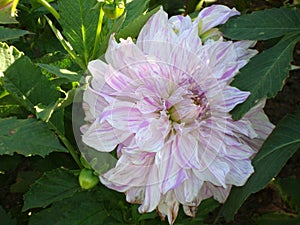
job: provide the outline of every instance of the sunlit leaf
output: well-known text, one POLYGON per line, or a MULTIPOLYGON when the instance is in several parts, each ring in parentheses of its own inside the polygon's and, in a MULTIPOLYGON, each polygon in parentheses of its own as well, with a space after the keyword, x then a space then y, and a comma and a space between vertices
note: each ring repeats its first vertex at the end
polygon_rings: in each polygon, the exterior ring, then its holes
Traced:
POLYGON ((100 10, 97 4, 97 0, 80 0, 76 1, 70 0, 59 0, 58 3, 60 14, 60 18, 59 22, 63 29, 63 33, 72 47, 75 51, 82 59, 86 66, 92 54, 94 44, 100 10))
POLYGON ((250 14, 239 16, 240 17, 230 19, 227 23, 222 26, 221 29, 225 36, 226 37, 236 40, 265 40, 277 37, 279 37, 292 32, 300 32, 300 10, 295 8, 274 8, 261 11, 254 12, 250 14))
POLYGON ((152 15, 156 13, 159 9, 161 7, 158 7, 145 14, 139 16, 129 24, 120 30, 120 31, 116 36, 117 39, 122 38, 133 37, 137 37, 139 33, 142 28, 152 15))
POLYGON ((273 47, 252 58, 246 66, 242 68, 240 72, 234 79, 231 85, 237 87, 241 90, 250 91, 250 95, 245 102, 235 107, 233 111, 231 112, 233 119, 239 119, 264 97, 270 98, 275 96, 283 87, 284 81, 287 77, 289 73, 290 63, 292 59, 294 46, 300 38, 300 33, 286 35, 282 40, 273 47))
POLYGON ((45 156, 51 152, 56 151, 66 152, 66 150, 60 143, 54 133, 50 131, 45 123, 41 121, 37 121, 36 119, 25 119, 9 118, 0 119, 0 155, 6 154, 11 155, 15 152, 26 156, 35 155, 45 156))
POLYGON ((287 161, 300 147, 300 107, 299 109, 293 114, 287 116, 281 120, 271 134, 267 139, 261 149, 253 160, 253 165, 256 172, 251 176, 243 187, 234 188, 220 211, 220 215, 224 215, 227 220, 232 220, 234 215, 241 206, 243 202, 247 199, 249 195, 263 189, 271 180, 274 177, 278 174, 287 161))
POLYGON ((12 63, 23 55, 23 53, 19 51, 14 47, 13 46, 9 46, 5 43, 0 43, 0 78, 1 76, 1 72, 4 72, 12 63))
POLYGON ((79 82, 82 76, 79 74, 75 72, 67 70, 68 69, 62 69, 58 67, 49 64, 45 64, 39 63, 38 66, 44 69, 50 73, 56 75, 58 77, 67 79, 71 82, 79 82))
POLYGON ((126 26, 132 22, 138 17, 147 11, 150 0, 134 0, 132 1, 126 5, 126 18, 124 22, 123 26, 126 26))
POLYGON ((41 72, 38 67, 35 66, 28 57, 22 57, 16 61, 4 72, 3 83, 4 88, 17 100, 30 112, 35 113, 37 109, 36 110, 36 106, 39 105, 47 106, 57 100, 60 95, 55 86, 51 86, 50 82, 41 72))

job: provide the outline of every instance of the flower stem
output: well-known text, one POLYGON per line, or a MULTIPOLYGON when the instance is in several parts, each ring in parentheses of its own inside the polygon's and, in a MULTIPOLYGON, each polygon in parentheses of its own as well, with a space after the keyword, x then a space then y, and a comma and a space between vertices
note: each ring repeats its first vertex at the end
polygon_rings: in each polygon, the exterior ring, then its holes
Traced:
POLYGON ((60 16, 58 12, 45 0, 38 0, 38 2, 42 4, 45 8, 47 8, 48 11, 58 20, 59 20, 60 16))
POLYGON ((78 166, 79 166, 80 169, 84 168, 83 167, 80 160, 78 155, 76 151, 73 147, 69 141, 51 122, 48 122, 49 127, 55 131, 58 136, 69 152, 78 166))
POLYGON ((94 45, 92 56, 92 59, 96 59, 95 58, 97 51, 97 47, 99 44, 100 37, 102 28, 102 24, 103 20, 104 12, 102 9, 102 5, 104 4, 100 4, 100 11, 99 15, 97 28, 95 40, 94 45))

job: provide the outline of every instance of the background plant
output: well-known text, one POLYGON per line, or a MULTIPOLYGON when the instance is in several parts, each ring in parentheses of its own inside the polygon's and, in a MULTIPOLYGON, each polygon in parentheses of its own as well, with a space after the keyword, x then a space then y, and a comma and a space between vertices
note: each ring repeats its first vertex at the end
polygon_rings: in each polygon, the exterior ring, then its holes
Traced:
MULTIPOLYGON (((115 33, 117 38, 136 37, 144 24, 158 9, 159 5, 163 5, 170 15, 181 13, 195 15, 200 6, 209 4, 204 1, 133 0, 126 5, 125 12, 118 18, 109 18, 101 8, 106 2, 94 0, 22 0, 18 1, 0 1, 0 24, 0 196, 0 217, 4 224, 160 224, 156 212, 142 215, 138 214, 136 205, 127 204, 124 195, 107 189, 100 184, 86 192, 79 184, 78 176, 83 167, 89 167, 80 156, 72 129, 72 105, 75 91, 86 72, 87 62, 101 56, 105 52, 110 34, 115 33), (80 207, 73 207, 80 202, 80 207), (15 17, 16 4, 18 11, 15 17)), ((300 38, 300 20, 299 1, 270 1, 262 3, 248 0, 235 1, 219 1, 238 8, 244 14, 240 17, 231 19, 220 28, 226 38, 236 40, 250 39, 260 41, 257 47, 262 52, 253 58, 248 65, 243 68, 232 84, 242 90, 250 91, 251 95, 246 102, 236 107, 232 112, 233 119, 239 119, 262 98, 273 98, 282 89, 291 69, 297 68, 291 64, 295 47, 300 38)), ((219 204, 210 198, 201 204, 195 219, 186 218, 181 212, 175 224, 208 224, 221 219, 232 220, 238 209, 243 210, 242 204, 251 194, 271 185, 279 194, 286 209, 260 214, 252 218, 257 224, 299 224, 300 202, 296 191, 299 187, 299 176, 274 179, 288 160, 300 148, 300 107, 280 121, 253 161, 256 172, 243 187, 235 188, 224 205, 218 208, 219 204)))

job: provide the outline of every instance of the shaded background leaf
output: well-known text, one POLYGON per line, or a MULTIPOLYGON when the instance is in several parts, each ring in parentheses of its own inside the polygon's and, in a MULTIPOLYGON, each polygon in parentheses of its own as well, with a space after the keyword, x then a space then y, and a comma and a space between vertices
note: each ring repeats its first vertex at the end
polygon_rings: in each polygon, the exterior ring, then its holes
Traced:
POLYGON ((234 187, 225 203, 222 207, 219 215, 223 215, 228 220, 232 220, 237 211, 249 196, 265 187, 271 180, 274 177, 278 174, 287 161, 300 147, 300 108, 293 114, 287 116, 279 122, 277 126, 269 136, 260 150, 253 160, 253 164, 255 171, 243 187, 234 187))
POLYGON ((231 85, 245 91, 250 91, 250 95, 245 102, 236 106, 231 112, 232 116, 235 120, 239 119, 246 113, 263 98, 266 97, 270 98, 275 96, 277 92, 281 90, 284 84, 284 80, 288 77, 290 65, 293 55, 293 50, 295 45, 300 38, 300 33, 294 33, 286 36, 278 43, 273 47, 252 58, 246 66, 242 68, 240 72, 234 79, 231 85))
POLYGON ((74 195, 74 193, 79 192, 81 189, 78 183, 78 180, 76 176, 65 169, 57 169, 46 173, 32 185, 30 189, 24 196, 24 201, 23 212, 31 208, 43 207, 43 208, 53 203, 64 199, 70 197, 74 195))
POLYGON ((49 208, 43 210, 38 213, 34 214, 29 221, 29 225, 83 225, 95 225, 104 224, 104 220, 110 215, 105 211, 104 206, 100 192, 80 192, 75 194, 71 197, 55 203, 49 208))
POLYGON ((227 23, 221 26, 221 30, 226 37, 236 40, 265 40, 277 37, 279 37, 292 32, 300 32, 300 10, 293 8, 274 8, 261 11, 254 12, 250 14, 239 16, 240 17, 230 19, 227 23))
POLYGON ((5 211, 2 207, 1 205, 0 207, 0 212, 1 224, 10 225, 15 225, 17 224, 16 219, 11 218, 10 214, 5 211))

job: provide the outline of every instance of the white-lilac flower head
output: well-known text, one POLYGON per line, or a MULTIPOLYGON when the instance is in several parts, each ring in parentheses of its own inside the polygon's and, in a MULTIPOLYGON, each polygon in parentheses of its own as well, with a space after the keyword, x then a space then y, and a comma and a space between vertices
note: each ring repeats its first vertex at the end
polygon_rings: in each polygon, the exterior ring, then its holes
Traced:
POLYGON ((215 26, 225 23, 229 17, 240 14, 235 10, 221 5, 215 5, 202 10, 193 22, 190 17, 176 16, 169 19, 167 15, 162 9, 150 18, 141 31, 135 44, 131 38, 117 42, 112 35, 105 57, 106 62, 99 60, 91 61, 88 67, 92 77, 83 96, 86 125, 81 127, 83 143, 101 152, 110 152, 116 149, 118 158, 117 164, 108 171, 100 175, 101 182, 109 188, 126 193, 127 202, 141 204, 138 210, 142 213, 157 210, 163 220, 166 215, 170 224, 174 224, 180 203, 188 216, 195 216, 197 206, 205 199, 213 197, 220 202, 224 202, 230 191, 232 185, 242 186, 253 172, 251 159, 273 128, 262 110, 264 102, 260 103, 239 121, 233 121, 229 113, 236 105, 245 101, 249 94, 229 85, 241 67, 243 67, 256 52, 248 48, 254 44, 250 41, 230 42, 220 37, 216 40, 215 26))

